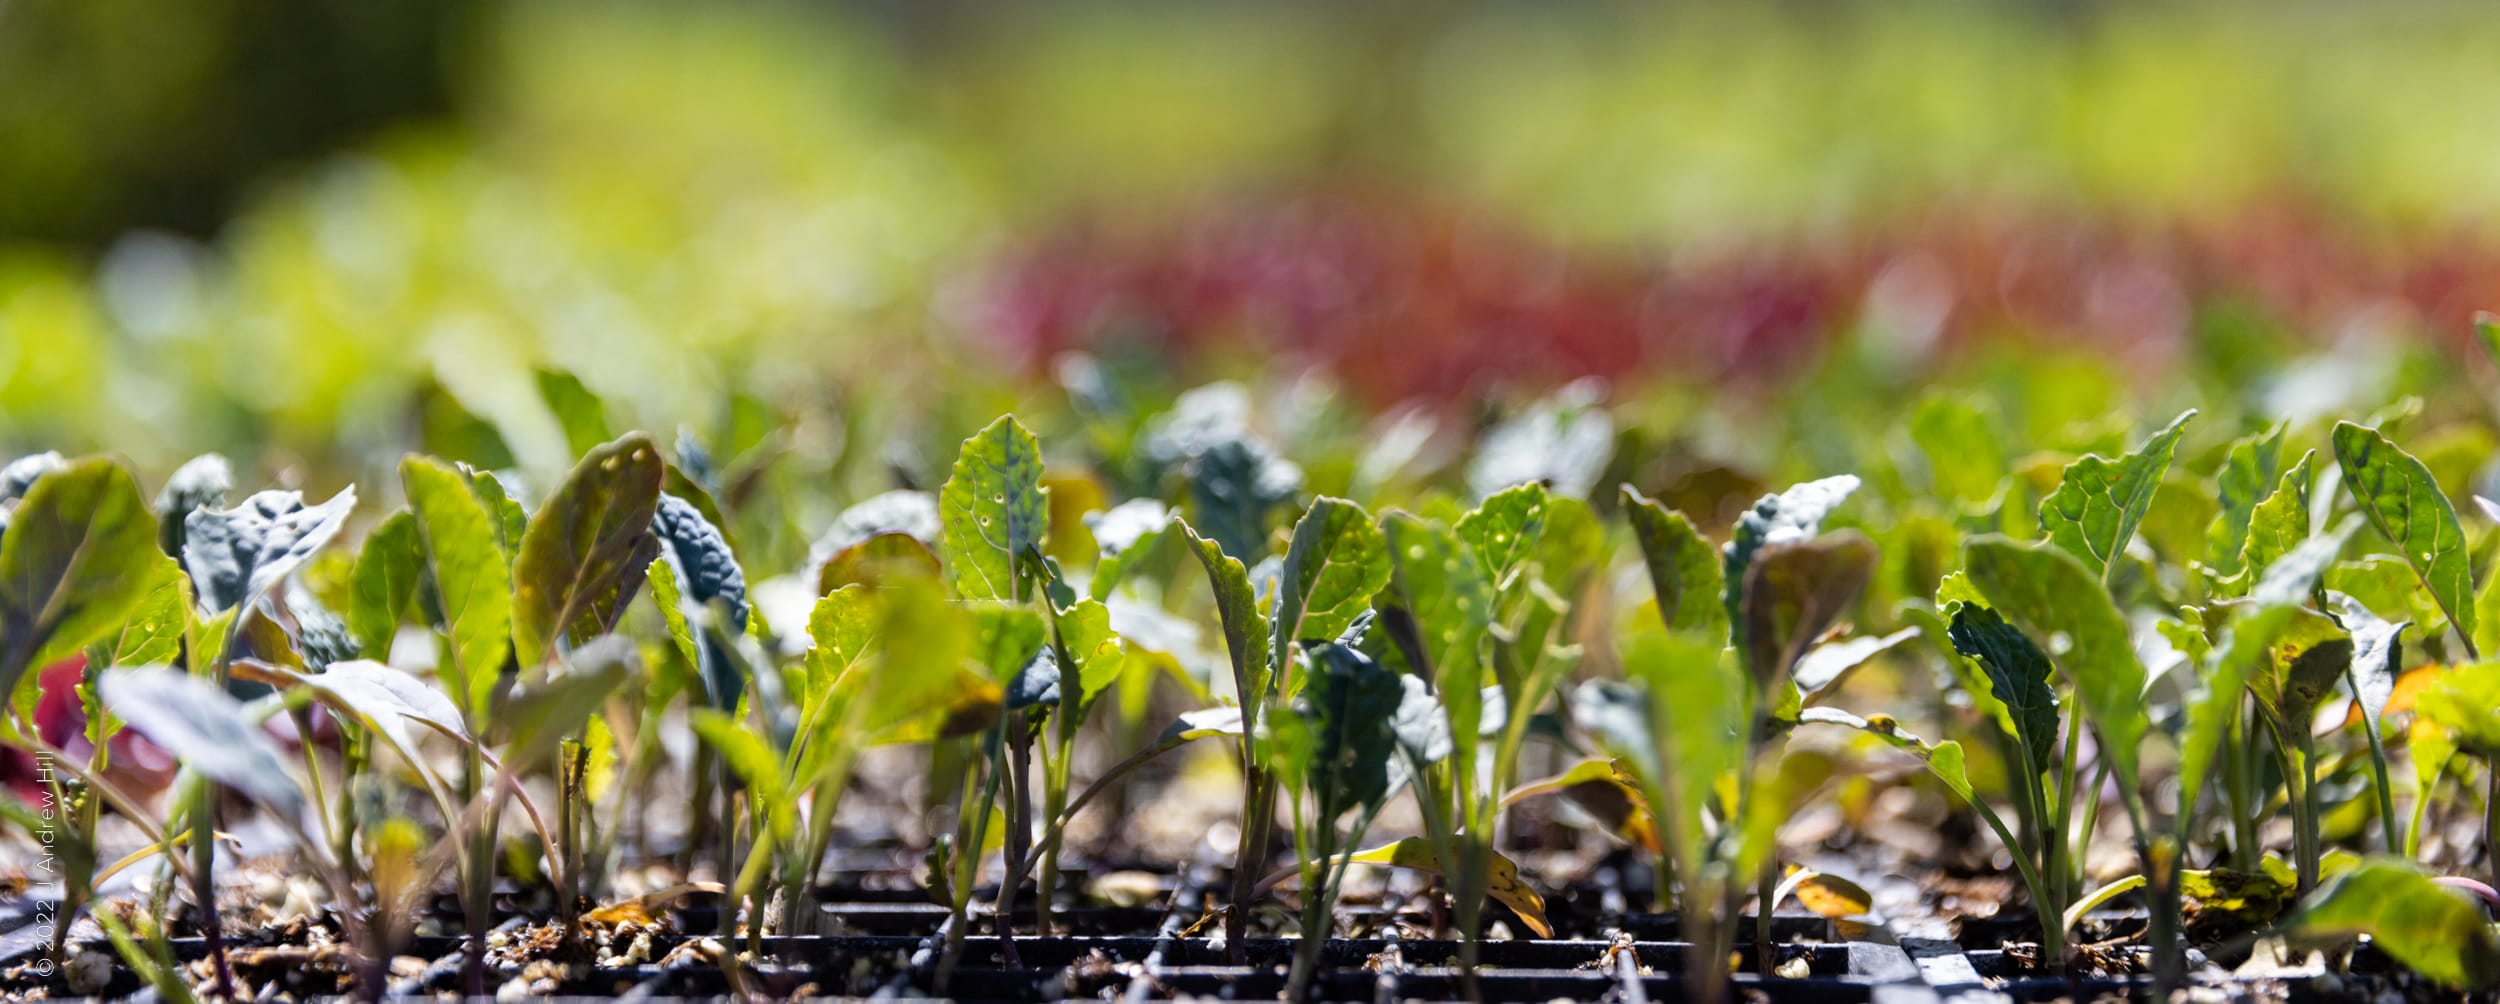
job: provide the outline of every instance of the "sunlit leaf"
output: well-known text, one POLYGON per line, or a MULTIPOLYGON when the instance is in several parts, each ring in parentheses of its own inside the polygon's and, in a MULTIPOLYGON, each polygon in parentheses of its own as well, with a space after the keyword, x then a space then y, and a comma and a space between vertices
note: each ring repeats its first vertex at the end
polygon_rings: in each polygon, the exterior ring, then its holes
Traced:
POLYGON ((509 565, 497 542, 491 515, 456 469, 430 458, 410 455, 401 465, 402 482, 416 520, 423 551, 436 583, 449 642, 448 659, 437 669, 474 729, 485 717, 487 700, 497 682, 508 653, 511 597, 509 565))
POLYGON ((2460 634, 2471 640, 2476 629, 2470 550, 2452 505, 2424 464, 2386 440, 2377 430, 2341 421, 2333 432, 2334 449, 2348 489, 2374 527, 2400 550, 2460 634))
POLYGON ((2304 903, 2288 927, 2304 941, 2337 940, 2367 934, 2378 949, 2421 975, 2450 988, 2478 991, 2500 986, 2500 940, 2479 904, 2459 893, 2441 887, 2412 864, 2393 860, 2370 860, 2326 882, 2304 903))
POLYGON ((1308 639, 1332 639, 1344 631, 1358 615, 1370 609, 1372 599, 1388 582, 1391 571, 1386 538, 1361 507, 1345 500, 1323 496, 1315 500, 1298 523, 1281 570, 1270 651, 1280 657, 1290 645, 1308 639))
POLYGON ((405 510, 391 514, 367 533, 351 574, 351 600, 346 617, 362 651, 376 658, 386 658, 402 618, 418 591, 426 562, 424 543, 414 514, 405 510))
POLYGON ((897 490, 876 495, 851 505, 840 513, 829 528, 810 545, 808 566, 821 568, 836 556, 880 535, 902 534, 916 541, 931 552, 934 565, 934 549, 940 546, 943 529, 937 498, 925 491, 897 490))
POLYGON ((2081 560, 2096 577, 2105 579, 2133 536, 2172 461, 2173 453, 2187 421, 2197 413, 2191 408, 2146 441, 2139 449, 2115 461, 2089 454, 2068 466, 2058 489, 2042 501, 2039 525, 2045 537, 2081 560))
POLYGON ((1622 490, 1625 510, 1631 523, 1656 595, 1657 607, 1669 630, 1691 633, 1714 640, 1728 637, 1729 602, 1722 594, 1722 573, 1716 549, 1696 531, 1684 514, 1672 511, 1626 485, 1622 490))
POLYGON ((1482 715, 1483 649, 1492 615, 1493 589, 1468 545, 1451 528, 1408 514, 1394 511, 1385 518, 1386 537, 1395 568, 1393 595, 1412 620, 1422 665, 1416 667, 1444 699, 1462 759, 1471 759, 1482 715))
POLYGON ((1508 592, 1513 578, 1536 552, 1545 527, 1548 498, 1543 485, 1532 482, 1511 487, 1488 497, 1452 527, 1470 546, 1496 591, 1508 592))
POLYGON ((1269 623, 1259 608, 1257 597, 1242 562, 1228 555, 1216 541, 1201 536, 1193 526, 1181 524, 1191 549, 1208 573, 1240 699, 1246 703, 1262 700, 1268 686, 1270 654, 1269 623))
POLYGON ((1132 499, 1104 512, 1084 516, 1085 524, 1094 537, 1099 550, 1088 592, 1095 600, 1107 600, 1137 562, 1153 551, 1155 545, 1173 525, 1175 514, 1170 507, 1151 499, 1132 499))
POLYGON ((635 434, 591 450, 541 506, 525 530, 513 569, 513 640, 522 667, 540 666, 601 598, 612 595, 633 568, 633 559, 651 533, 665 470, 656 445, 647 436, 635 434))
POLYGON ((128 666, 172 664, 180 654, 190 615, 187 584, 177 565, 169 557, 155 563, 156 582, 130 611, 122 626, 109 638, 109 665, 128 666))
POLYGON ((958 596, 968 599, 1021 600, 1026 597, 1024 564, 1040 546, 1048 529, 1048 502, 1042 487, 1042 465, 1039 448, 1031 433, 1012 416, 1003 416, 964 442, 949 478, 939 493, 942 553, 949 578, 958 596))
MULTIPOLYGON (((1485 893, 1513 911, 1537 938, 1553 938, 1552 929, 1544 914, 1544 899, 1521 879, 1517 864, 1500 852, 1487 850, 1485 893)), ((1445 870, 1428 838, 1408 837, 1391 843, 1354 852, 1347 858, 1349 862, 1380 865, 1439 874, 1445 870)))
POLYGON ((2215 475, 2218 511, 2207 532, 2207 563, 2226 576, 2242 569, 2251 519, 2258 503, 2276 490, 2275 481, 2280 471, 2281 449, 2290 424, 2283 421, 2267 432, 2241 438, 2230 446, 2221 469, 2215 475))
POLYGON ((30 666, 48 663, 92 644, 120 627, 161 581, 163 555, 157 548, 156 526, 129 473, 106 459, 92 458, 72 462, 35 480, 9 517, 8 531, 0 537, 0 696, 13 694, 30 666))

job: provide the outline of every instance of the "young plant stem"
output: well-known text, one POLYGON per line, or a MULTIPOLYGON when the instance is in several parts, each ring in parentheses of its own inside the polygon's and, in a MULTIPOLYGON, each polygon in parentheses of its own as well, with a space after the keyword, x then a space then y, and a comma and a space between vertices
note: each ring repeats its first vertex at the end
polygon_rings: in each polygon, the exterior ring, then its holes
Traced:
MULTIPOLYGON (((2060 912, 2080 894, 2080 856, 2072 853, 2070 839, 2073 811, 2078 800, 2077 781, 2080 739, 2085 727, 2080 700, 2070 700, 2070 712, 2056 790, 2057 802, 2053 825, 2047 835, 2047 843, 2043 849, 2046 876, 2054 885, 2052 902, 2040 905, 2044 912, 2060 912)), ((2097 798, 2097 787, 2090 797, 2097 798)))
MULTIPOLYGON (((737 860, 737 842, 740 798, 730 779, 726 761, 716 758, 712 763, 714 777, 712 786, 718 797, 718 838, 712 846, 714 876, 726 886, 733 882, 733 868, 737 860)), ((733 889, 725 898, 718 918, 717 935, 725 941, 735 933, 740 904, 733 889)), ((757 916, 753 921, 759 925, 764 918, 757 916)))
POLYGON ((1035 901, 1036 931, 1039 936, 1050 937, 1053 933, 1053 902, 1057 889, 1061 842, 1055 832, 1064 826, 1073 751, 1073 734, 1064 734, 1055 755, 1045 748, 1045 799, 1041 817, 1050 833, 1040 850, 1035 901))
MULTIPOLYGON (((484 967, 485 941, 491 921, 494 827, 490 813, 488 818, 475 821, 466 841, 466 851, 461 856, 463 887, 462 901, 466 920, 467 943, 463 969, 463 987, 470 996, 483 996, 486 992, 484 967)), ((483 751, 473 744, 466 747, 462 790, 464 801, 474 802, 484 787, 483 751)))
POLYGON ((968 910, 984 849, 983 844, 1000 782, 995 770, 983 770, 995 757, 966 757, 964 791, 971 811, 959 812, 953 853, 950 859, 950 914, 945 947, 940 960, 934 988, 941 996, 945 993, 953 971, 960 960, 969 924, 968 910))
POLYGON ((2396 819, 2387 760, 2379 725, 2364 709, 2362 716, 2364 729, 2372 760, 2374 786, 2377 796, 2383 838, 2389 853, 2398 853, 2402 846, 2396 819))
MULTIPOLYGON (((1275 813, 1276 780, 1264 768, 1248 768, 1246 772, 1243 813, 1233 877, 1231 907, 1226 919, 1226 948, 1228 957, 1234 965, 1246 964, 1246 940, 1250 908, 1269 855, 1268 844, 1275 813)), ((1245 761, 1252 755, 1245 732, 1245 761)))
POLYGON ((1013 925, 1015 900, 1030 862, 1032 800, 1030 790, 1031 758, 1031 733, 1010 715, 1000 725, 1011 734, 1006 736, 998 769, 1008 787, 1008 818, 1004 837, 1002 881, 995 900, 996 921, 1004 961, 1011 966, 1022 966, 1014 938, 1013 925))
POLYGON ((2285 759, 2285 778, 2292 789, 2287 794, 2287 806, 2294 816, 2297 892, 2304 897, 2318 885, 2321 850, 2316 816, 2317 810, 2312 743, 2304 727, 2288 724, 2283 728, 2290 740, 2285 759))
MULTIPOLYGON (((2236 871, 2251 872, 2257 869, 2261 851, 2257 834, 2257 802, 2254 758, 2248 741, 2249 725, 2243 702, 2241 707, 2235 707, 2230 724, 2230 733, 2226 738, 2224 791, 2228 800, 2232 831, 2231 860, 2236 871)), ((2182 814, 2193 811, 2193 807, 2181 806, 2182 814)))
POLYGON ((1764 863, 1757 869, 1756 888, 1757 913, 1754 936, 1758 974, 1766 978, 1772 976, 1775 968, 1773 926, 1778 878, 1778 868, 1774 854, 1767 855, 1764 863))
POLYGON ((2496 850, 2492 841, 2500 835, 2500 761, 2487 765, 2488 783, 2485 810, 2485 839, 2484 844, 2487 861, 2493 872, 2492 879, 2495 885, 2500 885, 2500 850, 2496 850))

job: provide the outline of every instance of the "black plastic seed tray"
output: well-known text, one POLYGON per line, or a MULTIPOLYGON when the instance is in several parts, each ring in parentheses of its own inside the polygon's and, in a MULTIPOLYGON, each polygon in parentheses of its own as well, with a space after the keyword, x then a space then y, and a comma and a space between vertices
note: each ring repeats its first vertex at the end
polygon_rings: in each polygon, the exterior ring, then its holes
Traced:
MULTIPOLYGON (((671 914, 668 933, 651 935, 651 961, 632 965, 494 966, 489 988, 530 977, 535 993, 640 1000, 720 999, 731 995, 929 997, 1006 1003, 1085 999, 1137 1002, 1183 999, 1273 1000, 1283 991, 1296 940, 1260 937, 1243 942, 1241 965, 1220 941, 1180 935, 1199 919, 1196 895, 1173 896, 1171 909, 1080 907, 1053 911, 1057 937, 1016 936, 1014 966, 992 915, 976 911, 958 963, 942 988, 936 978, 947 911, 903 896, 873 894, 824 906, 832 933, 819 936, 721 939, 717 946, 747 956, 734 975, 705 950, 719 907, 699 903, 671 914)), ((1784 913, 1773 918, 1775 962, 1803 976, 1760 978, 1750 918, 1739 918, 1735 984, 1747 1004, 2024 1004, 2057 1000, 2150 999, 2149 977, 2068 977, 2040 972, 2008 946, 2028 944, 2033 927, 2021 917, 1965 921, 1954 938, 1898 938, 1882 925, 1784 913)), ((1565 932, 1597 930, 1603 937, 1487 941, 1480 949, 1473 995, 1489 1004, 1567 999, 1635 1002, 1684 1000, 1688 950, 1673 914, 1611 913, 1586 915, 1565 932)), ((1453 940, 1363 936, 1330 940, 1312 992, 1319 1000, 1420 1001, 1469 999, 1471 990, 1457 966, 1462 945, 1453 940)), ((465 944, 457 937, 421 937, 402 947, 400 954, 433 960, 422 975, 393 982, 393 995, 418 996, 458 990, 465 944)), ((2264 997, 2310 1001, 2354 1000, 2351 991, 2291 980, 2264 988, 2264 997)), ((1373 908, 1341 910, 1352 930, 1409 931, 1416 918, 1373 908)), ((30 927, 0 935, 0 964, 41 948, 30 927)), ((2124 935, 2142 915, 2117 913, 2092 917, 2085 929, 2124 935)), ((122 969, 103 991, 108 997, 138 993, 141 981, 122 969)), ((2385 971, 2384 958, 2364 948, 2352 961, 2356 975, 2385 971)), ((204 958, 205 943, 195 938, 172 943, 178 959, 204 958)), ((2232 997, 2257 996, 2259 988, 2209 980, 2232 997)), ((266 963, 251 975, 265 991, 273 978, 266 963)), ((307 992, 323 977, 307 973, 302 984, 278 988, 307 992)), ((43 984, 57 996, 69 989, 57 973, 43 984)), ((1031 931, 1031 913, 1020 909, 1015 930, 1031 931)))

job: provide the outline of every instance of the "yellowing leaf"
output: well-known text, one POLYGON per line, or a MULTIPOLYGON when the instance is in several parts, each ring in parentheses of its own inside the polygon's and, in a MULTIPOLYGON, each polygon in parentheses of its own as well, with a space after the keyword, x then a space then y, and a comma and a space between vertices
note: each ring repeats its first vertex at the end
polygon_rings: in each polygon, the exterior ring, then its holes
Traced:
POLYGON ((1834 919, 1865 915, 1872 912, 1873 907, 1871 893, 1855 883, 1837 875, 1801 869, 1790 874, 1781 884, 1773 895, 1772 909, 1792 895, 1806 908, 1819 916, 1834 919))
MULTIPOLYGON (((1513 911, 1540 938, 1550 938, 1554 935, 1545 914, 1542 897, 1521 879, 1516 863, 1498 851, 1488 851, 1487 894, 1513 911)), ((1355 852, 1348 861, 1437 873, 1445 871, 1430 842, 1422 837, 1408 837, 1391 843, 1355 852)))

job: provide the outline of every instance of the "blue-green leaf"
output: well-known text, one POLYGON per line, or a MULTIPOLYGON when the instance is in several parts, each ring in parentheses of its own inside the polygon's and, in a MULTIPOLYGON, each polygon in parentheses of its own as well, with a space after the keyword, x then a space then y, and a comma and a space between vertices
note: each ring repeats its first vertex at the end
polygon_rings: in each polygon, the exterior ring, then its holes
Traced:
POLYGON ((1811 538, 1819 532, 1821 520, 1858 488, 1862 481, 1854 475, 1841 475, 1799 484, 1777 495, 1766 495, 1739 518, 1724 552, 1722 580, 1725 584, 1724 606, 1727 619, 1732 626, 1740 621, 1746 572, 1756 553, 1764 547, 1811 538))
POLYGON ((2147 675, 2131 644, 2127 623, 2098 577, 2078 558, 2055 545, 2029 546, 1992 534, 1970 540, 1964 545, 1968 580, 1987 598, 1989 605, 2038 641, 2063 636, 2068 645, 2052 658, 2073 684, 2084 714, 2102 740, 2103 751, 2118 778, 2135 778, 2139 746, 2149 726, 2143 699, 2147 675))

